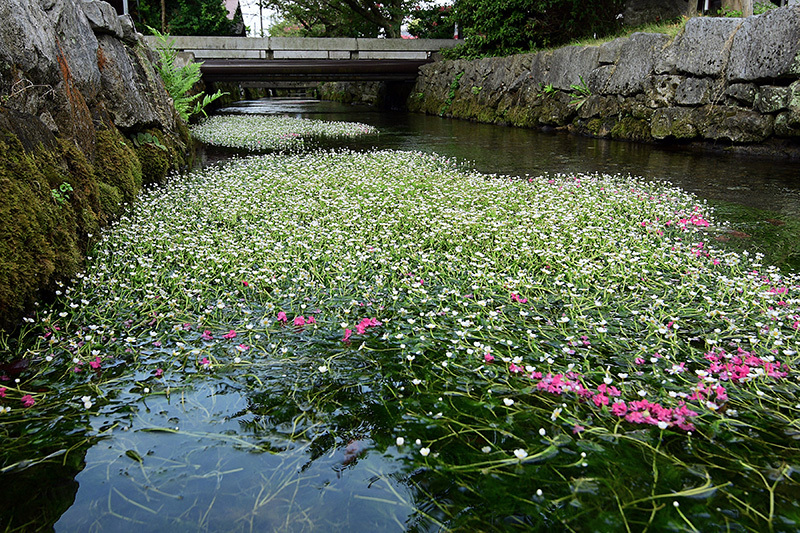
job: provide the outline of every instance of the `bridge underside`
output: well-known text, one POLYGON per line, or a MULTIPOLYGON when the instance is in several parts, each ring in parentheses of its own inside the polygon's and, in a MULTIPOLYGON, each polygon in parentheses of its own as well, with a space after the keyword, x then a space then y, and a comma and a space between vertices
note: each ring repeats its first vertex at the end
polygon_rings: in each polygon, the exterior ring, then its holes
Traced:
POLYGON ((415 81, 419 67, 431 60, 392 60, 388 59, 374 60, 359 59, 351 60, 301 60, 283 59, 279 60, 237 59, 208 59, 203 62, 201 70, 204 81, 212 83, 217 82, 287 82, 344 81, 415 81))

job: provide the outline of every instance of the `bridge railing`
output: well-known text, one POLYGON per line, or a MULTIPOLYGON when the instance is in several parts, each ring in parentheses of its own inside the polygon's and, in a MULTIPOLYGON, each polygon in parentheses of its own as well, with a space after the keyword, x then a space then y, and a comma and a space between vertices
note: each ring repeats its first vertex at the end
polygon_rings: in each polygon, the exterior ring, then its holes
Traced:
MULTIPOLYGON (((201 37, 187 36, 170 36, 175 48, 184 52, 191 53, 196 60, 219 59, 260 59, 264 60, 297 59, 307 60, 311 59, 330 60, 341 59, 346 60, 363 59, 422 60, 429 59, 432 54, 444 48, 451 48, 462 41, 447 39, 389 39, 367 38, 325 38, 269 37, 261 38, 206 36, 201 37)), ((155 47, 157 43, 156 37, 148 36, 144 38, 150 47, 155 47)))

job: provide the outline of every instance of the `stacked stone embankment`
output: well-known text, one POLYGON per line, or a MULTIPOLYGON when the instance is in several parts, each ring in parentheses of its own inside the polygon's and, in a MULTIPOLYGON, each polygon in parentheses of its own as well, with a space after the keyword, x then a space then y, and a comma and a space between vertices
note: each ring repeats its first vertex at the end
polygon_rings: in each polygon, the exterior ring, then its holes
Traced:
POLYGON ((128 17, 119 17, 109 3, 97 0, 1 0, 0 5, 0 195, 0 329, 12 330, 44 289, 55 289, 59 283, 67 283, 82 267, 86 253, 99 236, 99 229, 120 214, 145 183, 161 181, 169 169, 186 166, 190 152, 188 130, 175 114, 172 103, 152 63, 153 58, 128 17))
POLYGON ((688 20, 679 36, 639 33, 596 46, 570 46, 554 50, 502 58, 442 61, 424 66, 408 101, 409 110, 465 119, 527 127, 555 127, 598 137, 647 142, 710 142, 716 145, 795 155, 800 153, 800 5, 793 5, 745 19, 696 17, 688 20))

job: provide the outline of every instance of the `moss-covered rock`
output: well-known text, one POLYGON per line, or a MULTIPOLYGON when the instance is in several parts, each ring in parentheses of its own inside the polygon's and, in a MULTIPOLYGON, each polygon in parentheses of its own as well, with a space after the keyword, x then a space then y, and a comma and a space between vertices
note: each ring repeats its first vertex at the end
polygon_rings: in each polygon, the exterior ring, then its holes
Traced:
POLYGON ((116 188, 119 192, 124 202, 131 202, 142 188, 142 166, 132 147, 132 143, 124 138, 114 127, 97 133, 97 146, 95 164, 97 176, 103 182, 116 188))

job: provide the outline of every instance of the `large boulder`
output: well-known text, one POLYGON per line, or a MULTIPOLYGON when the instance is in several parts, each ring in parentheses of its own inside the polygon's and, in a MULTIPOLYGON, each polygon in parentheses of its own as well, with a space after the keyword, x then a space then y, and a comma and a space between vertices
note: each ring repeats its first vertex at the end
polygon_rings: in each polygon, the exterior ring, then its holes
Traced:
POLYGON ((635 33, 622 44, 618 61, 613 65, 606 65, 593 71, 592 81, 590 87, 593 93, 614 94, 629 96, 643 91, 645 79, 653 74, 655 63, 671 39, 668 35, 662 34, 635 33))
POLYGON ((746 18, 734 36, 731 48, 730 59, 726 72, 727 80, 731 82, 766 80, 785 77, 797 77, 800 73, 800 4, 772 10, 762 15, 746 18))
POLYGON ((730 40, 742 23, 742 19, 730 18, 719 18, 695 17, 687 21, 682 34, 675 41, 665 52, 661 69, 669 69, 669 63, 673 63, 675 69, 680 73, 698 76, 718 76, 723 70, 728 60, 730 49, 730 40))

